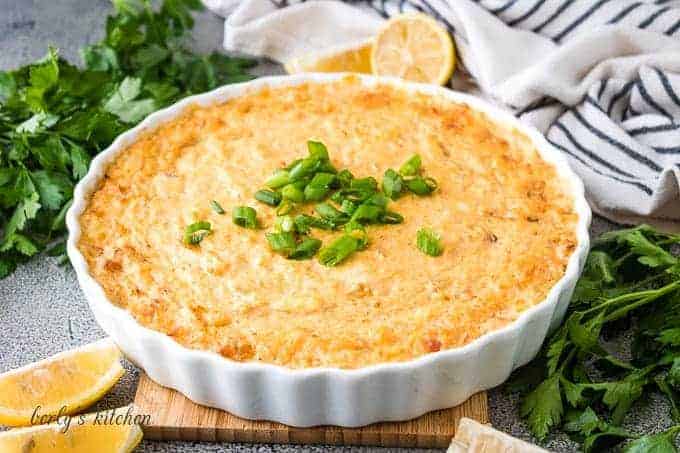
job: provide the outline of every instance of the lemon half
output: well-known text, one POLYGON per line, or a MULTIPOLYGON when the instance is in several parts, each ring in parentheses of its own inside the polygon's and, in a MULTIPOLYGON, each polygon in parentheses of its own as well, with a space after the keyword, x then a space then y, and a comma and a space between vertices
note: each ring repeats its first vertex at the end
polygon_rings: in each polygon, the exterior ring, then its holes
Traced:
POLYGON ((111 340, 107 339, 80 348, 58 354, 49 358, 0 375, 0 424, 11 426, 25 426, 50 422, 48 415, 66 415, 73 414, 89 406, 101 398, 123 375, 124 370, 119 361, 121 353, 111 340))
POLYGON ((94 453, 127 453, 132 451, 139 443, 143 437, 141 428, 132 422, 134 415, 127 420, 123 419, 129 408, 125 407, 103 412, 73 417, 69 419, 63 417, 60 422, 26 428, 18 428, 0 433, 0 451, 4 453, 94 453))
POLYGON ((447 30, 440 24, 429 16, 419 13, 408 13, 396 16, 389 20, 375 38, 372 50, 371 58, 372 70, 374 74, 378 75, 399 77, 411 81, 443 85, 448 81, 454 71, 456 58, 454 44, 447 30))
POLYGON ((344 72, 371 73, 371 55, 372 41, 368 41, 346 48, 334 49, 330 49, 320 53, 310 54, 291 59, 284 66, 285 70, 290 74, 309 72, 344 72))

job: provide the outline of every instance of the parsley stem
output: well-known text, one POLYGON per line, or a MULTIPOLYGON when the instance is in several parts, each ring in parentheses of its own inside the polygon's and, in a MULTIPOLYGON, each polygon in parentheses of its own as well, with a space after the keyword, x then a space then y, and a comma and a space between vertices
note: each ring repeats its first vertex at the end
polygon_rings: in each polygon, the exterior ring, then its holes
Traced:
MULTIPOLYGON (((657 299, 671 292, 680 287, 680 281, 675 281, 657 290, 647 291, 649 295, 632 304, 619 308, 608 315, 604 318, 604 322, 610 322, 624 316, 629 312, 657 299)), ((643 291, 636 294, 646 293, 643 291)))
POLYGON ((646 285, 664 276, 664 274, 662 273, 658 273, 660 274, 657 274, 642 280, 634 284, 631 288, 638 288, 642 286, 646 285))
POLYGON ((680 281, 675 281, 661 288, 650 290, 640 291, 631 293, 627 293, 610 299, 583 312, 584 316, 597 311, 603 308, 607 308, 617 303, 637 300, 642 298, 646 298, 651 296, 655 298, 666 294, 669 290, 671 291, 680 285, 680 281))

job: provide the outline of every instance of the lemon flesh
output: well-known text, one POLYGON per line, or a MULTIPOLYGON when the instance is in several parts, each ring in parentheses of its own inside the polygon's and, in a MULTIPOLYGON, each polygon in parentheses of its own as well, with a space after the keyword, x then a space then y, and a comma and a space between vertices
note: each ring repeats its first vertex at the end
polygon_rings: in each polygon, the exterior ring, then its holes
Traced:
POLYGON ((127 408, 120 408, 115 410, 73 417, 66 423, 67 418, 63 418, 57 423, 35 426, 27 428, 18 428, 0 433, 0 451, 4 453, 94 453, 125 453, 130 452, 138 445, 142 438, 142 431, 138 425, 120 418, 121 414, 127 414, 127 408), (118 417, 118 421, 110 417, 111 412, 118 417))
POLYGON ((372 72, 377 75, 398 77, 411 81, 443 85, 448 81, 455 68, 455 50, 453 42, 447 30, 432 18, 421 13, 410 13, 393 17, 386 24, 375 38, 371 56, 372 72))
POLYGON ((49 415, 63 416, 76 413, 97 401, 118 381, 125 371, 119 362, 120 352, 113 342, 107 339, 76 349, 58 354, 49 358, 0 375, 0 424, 11 426, 26 426, 51 422, 49 415))
POLYGON ((371 57, 372 41, 368 41, 349 48, 331 50, 318 54, 311 54, 292 59, 284 65, 285 70, 290 74, 309 72, 342 72, 371 73, 371 57))

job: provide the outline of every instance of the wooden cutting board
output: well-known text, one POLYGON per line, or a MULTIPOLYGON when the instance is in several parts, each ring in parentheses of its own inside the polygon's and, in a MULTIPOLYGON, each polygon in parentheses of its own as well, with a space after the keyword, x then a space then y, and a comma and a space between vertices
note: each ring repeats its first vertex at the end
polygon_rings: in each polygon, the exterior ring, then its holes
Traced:
POLYGON ((435 411, 406 422, 380 423, 358 428, 346 428, 327 426, 308 428, 296 428, 272 422, 241 419, 224 411, 195 404, 176 391, 160 386, 142 374, 134 401, 136 413, 151 415, 151 422, 143 427, 145 438, 159 440, 193 440, 227 442, 344 445, 363 445, 393 447, 443 448, 448 446, 462 417, 466 417, 488 424, 487 396, 485 392, 478 393, 462 404, 450 409, 435 411))

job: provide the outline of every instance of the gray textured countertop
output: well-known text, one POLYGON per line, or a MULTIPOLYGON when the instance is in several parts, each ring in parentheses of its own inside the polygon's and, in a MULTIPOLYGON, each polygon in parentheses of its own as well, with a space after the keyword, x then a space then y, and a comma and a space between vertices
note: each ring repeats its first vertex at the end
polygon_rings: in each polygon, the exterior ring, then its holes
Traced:
MULTIPOLYGON (((76 281, 74 272, 68 267, 59 267, 53 258, 39 257, 21 268, 8 279, 0 280, 0 373, 64 350, 78 346, 103 337, 103 333, 94 321, 76 281)), ((0 69, 9 69, 29 62, 44 55, 49 44, 60 49, 61 55, 72 61, 79 61, 78 49, 88 43, 98 40, 102 35, 105 18, 111 7, 108 0, 0 0, 0 69)), ((353 452, 381 451, 386 449, 355 448, 307 447, 268 445, 217 444, 184 442, 162 442, 144 441, 138 450, 151 452, 286 451, 314 451, 327 450, 353 452)), ((515 436, 531 440, 525 426, 518 416, 517 397, 508 393, 502 386, 489 392, 491 420, 494 426, 515 436)), ((667 426, 670 421, 663 418, 668 411, 659 400, 641 403, 627 424, 635 430, 643 431, 667 426)), ((207 12, 199 15, 195 32, 196 46, 200 51, 218 48, 222 38, 221 20, 207 12)), ((96 409, 122 406, 132 401, 138 377, 138 372, 129 362, 126 366, 129 372, 99 404, 96 409)), ((578 450, 565 436, 559 435, 550 439, 547 448, 564 453, 578 450)), ((612 228, 612 224, 596 218, 592 232, 598 232, 612 228)), ((264 64, 257 71, 261 73, 277 73, 281 70, 273 64, 264 64)))

